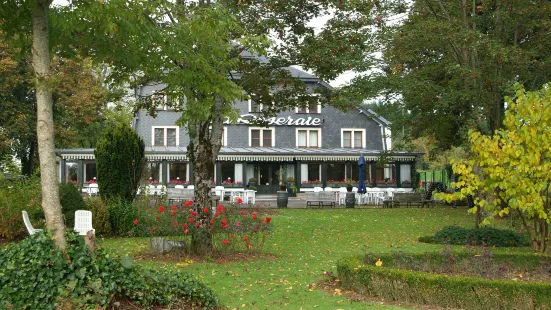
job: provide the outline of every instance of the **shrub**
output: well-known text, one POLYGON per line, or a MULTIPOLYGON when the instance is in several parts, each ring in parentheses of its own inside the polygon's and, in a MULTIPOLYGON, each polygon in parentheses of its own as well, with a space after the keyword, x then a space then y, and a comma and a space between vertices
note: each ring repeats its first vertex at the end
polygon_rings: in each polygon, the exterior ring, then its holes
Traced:
POLYGON ((120 197, 131 203, 134 199, 145 164, 144 147, 144 142, 132 128, 128 124, 120 123, 113 127, 108 127, 97 143, 94 153, 96 159, 100 196, 107 198, 120 197))
POLYGON ((433 305, 446 308, 475 309, 551 309, 551 287, 549 283, 536 282, 532 283, 501 280, 489 280, 475 277, 453 276, 390 268, 393 264, 391 256, 382 254, 378 259, 380 267, 375 263, 368 264, 359 257, 346 258, 337 263, 337 272, 344 289, 353 290, 363 295, 394 301, 433 305))
POLYGON ((183 273, 159 272, 135 266, 128 256, 120 258, 100 248, 92 256, 84 244, 83 239, 74 234, 68 234, 67 256, 71 263, 66 260, 54 244, 52 239, 47 233, 38 233, 0 252, 0 308, 30 309, 91 308, 107 307, 115 302, 128 299, 140 305, 147 307, 158 305, 167 305, 184 301, 208 308, 216 307, 218 303, 217 297, 202 283, 183 273))
POLYGON ((111 234, 111 228, 109 218, 109 211, 107 206, 105 202, 101 198, 97 197, 90 197, 85 200, 86 209, 92 212, 93 224, 95 231, 96 235, 102 236, 106 236, 111 234))
POLYGON ((115 197, 107 200, 108 211, 108 215, 111 231, 113 234, 121 236, 127 236, 133 229, 133 222, 138 216, 137 210, 132 203, 128 202, 123 198, 115 197))
POLYGON ((60 185, 60 202, 62 207, 62 211, 65 218, 65 224, 68 229, 72 229, 74 226, 75 211, 85 209, 85 204, 81 194, 78 188, 72 183, 66 183, 60 185))
POLYGON ((505 230, 488 227, 485 227, 477 229, 472 229, 455 226, 446 226, 432 237, 420 237, 419 242, 435 243, 461 245, 484 245, 500 247, 517 247, 529 245, 529 240, 525 236, 510 230, 505 230))
POLYGON ((44 219, 43 211, 41 207, 40 186, 40 182, 39 178, 33 176, 22 179, 13 180, 0 180, 0 237, 10 240, 16 239, 26 235, 27 233, 23 220, 21 211, 24 210, 28 213, 32 223, 35 228, 40 228, 42 223, 38 221, 44 219))

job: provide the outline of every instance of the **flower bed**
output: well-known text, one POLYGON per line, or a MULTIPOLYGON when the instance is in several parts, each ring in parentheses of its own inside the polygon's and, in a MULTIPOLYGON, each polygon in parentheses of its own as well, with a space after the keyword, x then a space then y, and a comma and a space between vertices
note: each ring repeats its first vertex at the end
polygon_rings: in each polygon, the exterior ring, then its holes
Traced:
MULTIPOLYGON (((536 268, 542 265, 542 256, 533 255, 481 254, 466 253, 455 256, 451 255, 447 256, 437 253, 404 255, 382 254, 377 256, 355 257, 345 259, 338 262, 337 267, 338 274, 344 288, 354 290, 362 295, 396 301, 430 305, 449 308, 480 309, 551 309, 551 287, 548 276, 547 283, 539 282, 519 282, 518 272, 524 268, 536 268), (479 274, 483 274, 485 270, 494 270, 493 276, 501 272, 500 268, 506 261, 514 265, 510 272, 503 272, 517 277, 510 280, 496 280, 470 276, 459 266, 466 266, 470 265, 474 268, 480 268, 479 274), (430 263, 440 262, 440 266, 449 267, 453 270, 459 270, 459 276, 456 272, 449 274, 436 274, 436 271, 428 272, 407 270, 402 268, 418 270, 430 263), (484 264, 490 257, 494 260, 495 264, 484 264), (455 264, 447 265, 450 261, 449 256, 455 260, 455 264)), ((537 274, 542 272, 533 272, 537 274)))

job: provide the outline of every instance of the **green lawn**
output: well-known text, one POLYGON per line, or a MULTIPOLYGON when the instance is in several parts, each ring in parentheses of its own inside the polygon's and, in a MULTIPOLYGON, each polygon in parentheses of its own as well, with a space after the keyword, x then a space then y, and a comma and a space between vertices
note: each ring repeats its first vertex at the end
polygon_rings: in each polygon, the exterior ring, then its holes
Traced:
MULTIPOLYGON (((148 261, 143 264, 160 268, 180 268, 197 276, 217 293, 226 307, 244 309, 354 309, 381 308, 380 304, 370 304, 348 301, 344 296, 334 296, 314 287, 323 278, 322 273, 326 271, 335 272, 337 260, 345 256, 371 252, 403 251, 412 252, 441 250, 442 246, 419 243, 416 238, 423 235, 429 235, 446 225, 458 225, 470 227, 473 221, 465 209, 454 209, 446 207, 439 208, 385 209, 327 209, 321 210, 289 209, 283 210, 279 216, 273 216, 274 232, 267 241, 263 252, 277 255, 277 260, 262 260, 238 263, 195 263, 184 266, 176 266, 176 263, 167 263, 148 261)), ((148 247, 148 238, 137 238, 127 239, 105 239, 104 245, 121 253, 133 254, 148 247)), ((529 251, 529 249, 516 249, 515 251, 529 251)))

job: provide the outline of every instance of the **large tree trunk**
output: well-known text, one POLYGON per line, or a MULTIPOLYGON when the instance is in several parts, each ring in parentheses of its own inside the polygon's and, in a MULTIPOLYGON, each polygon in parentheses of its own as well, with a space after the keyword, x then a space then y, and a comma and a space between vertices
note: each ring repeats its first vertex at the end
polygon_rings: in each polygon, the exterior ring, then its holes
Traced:
POLYGON ((189 122, 188 126, 188 130, 190 137, 190 142, 188 150, 188 155, 193 163, 193 169, 195 189, 195 201, 194 205, 198 216, 197 221, 205 228, 200 230, 196 233, 192 234, 191 249, 195 254, 202 254, 212 252, 212 235, 210 229, 210 220, 213 212, 204 213, 204 209, 211 210, 212 204, 210 193, 210 184, 214 179, 214 174, 215 164, 221 145, 221 141, 223 130, 223 119, 221 109, 224 103, 218 102, 212 107, 212 118, 206 121, 189 122))
POLYGON ((46 219, 46 226, 48 230, 53 236, 56 244, 60 250, 65 251, 65 247, 66 243, 64 235, 65 231, 59 197, 59 188, 57 174, 54 141, 53 102, 52 97, 50 72, 49 37, 48 16, 50 0, 36 0, 32 11, 33 29, 33 38, 32 55, 36 81, 37 117, 37 134, 41 175, 42 205, 46 219))

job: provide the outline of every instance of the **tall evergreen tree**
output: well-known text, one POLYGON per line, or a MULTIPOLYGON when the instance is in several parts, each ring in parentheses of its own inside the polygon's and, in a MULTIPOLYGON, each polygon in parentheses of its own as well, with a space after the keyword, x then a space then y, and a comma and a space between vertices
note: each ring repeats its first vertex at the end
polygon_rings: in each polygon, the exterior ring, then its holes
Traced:
POLYGON ((106 199, 116 197, 122 198, 129 202, 132 202, 136 194, 142 172, 145 166, 144 143, 143 139, 126 123, 120 123, 112 127, 108 127, 104 132, 98 141, 94 152, 97 170, 99 190, 101 197, 106 199))

